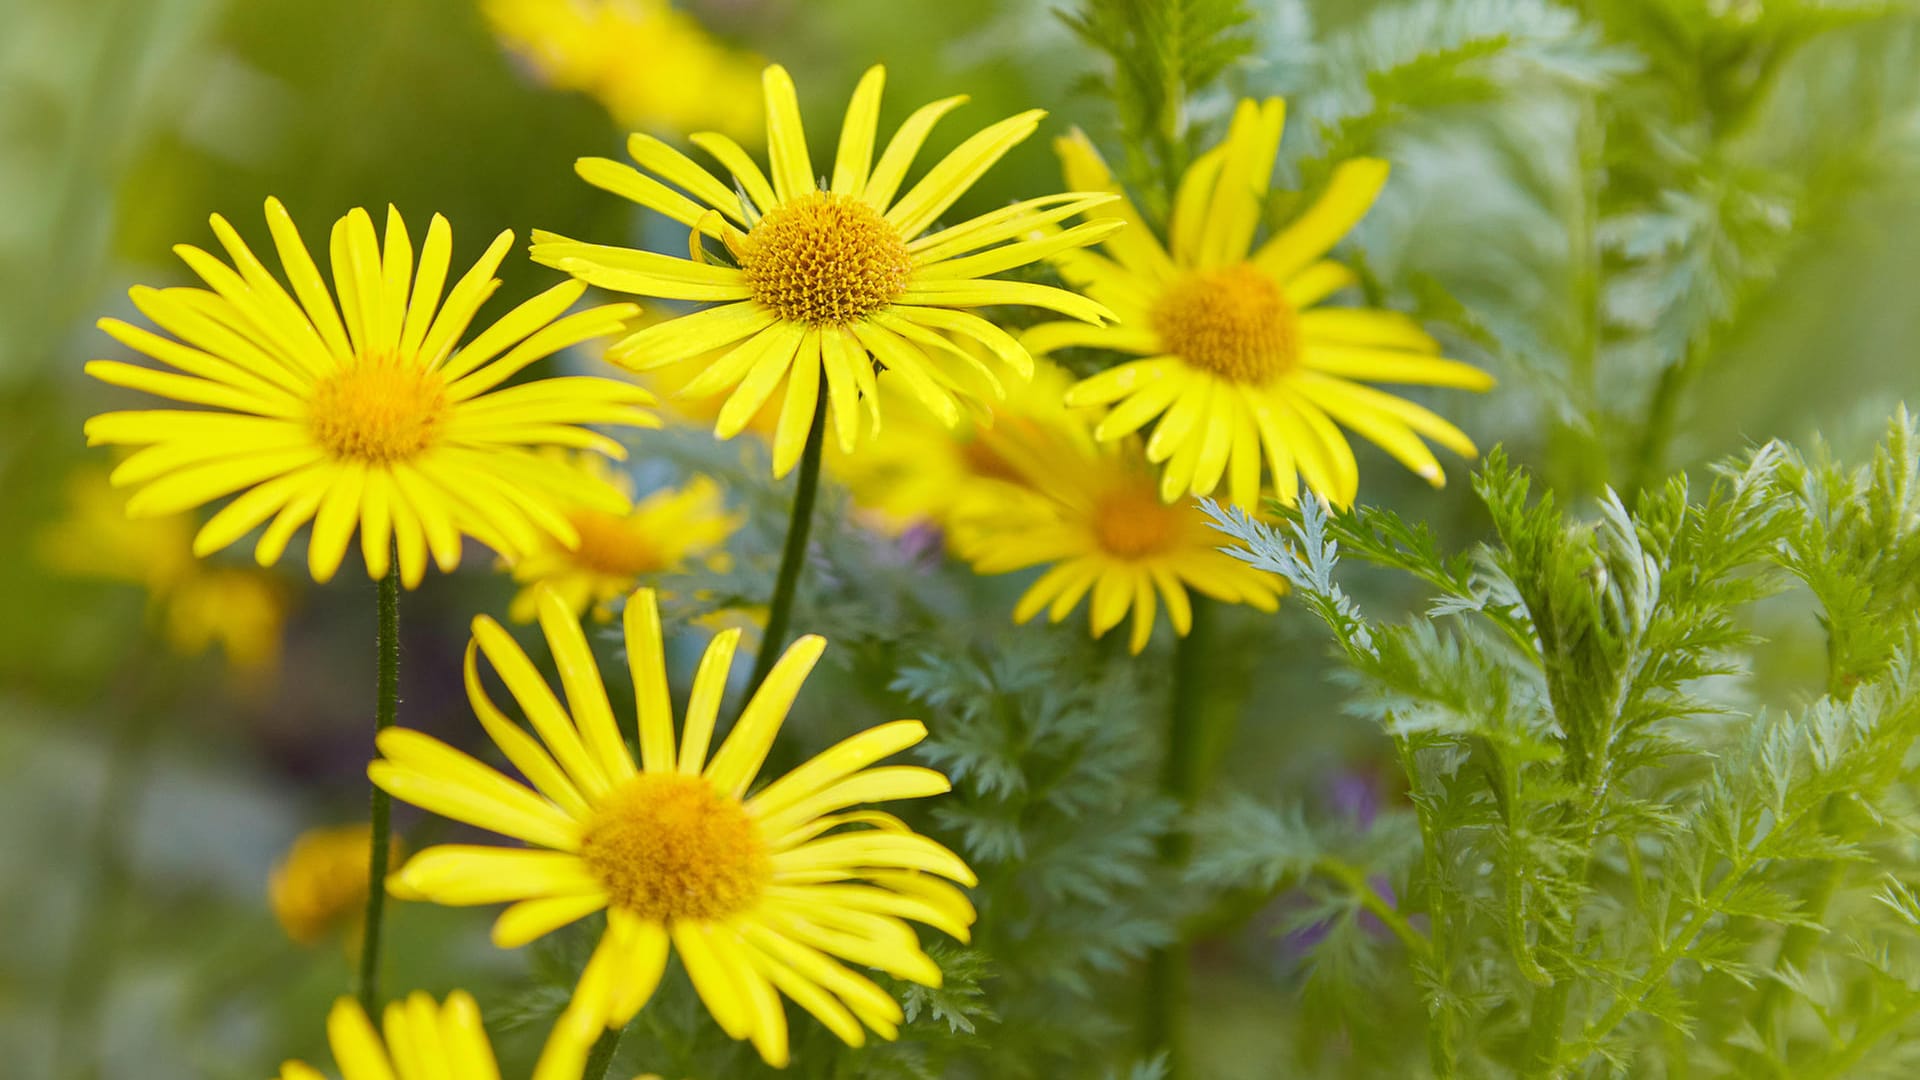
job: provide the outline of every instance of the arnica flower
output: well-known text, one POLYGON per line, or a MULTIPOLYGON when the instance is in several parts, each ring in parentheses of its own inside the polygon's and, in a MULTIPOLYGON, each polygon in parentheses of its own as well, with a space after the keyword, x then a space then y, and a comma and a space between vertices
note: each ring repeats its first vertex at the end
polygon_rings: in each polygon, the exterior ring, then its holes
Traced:
POLYGON ((950 429, 911 402, 901 400, 890 372, 879 377, 880 396, 894 416, 857 454, 828 454, 826 469, 846 486, 855 503, 883 530, 895 534, 926 523, 941 526, 951 539, 956 510, 968 503, 968 493, 981 484, 1026 482, 995 448, 1000 428, 1031 422, 1046 425, 1065 422, 1067 411, 1062 398, 1073 377, 1056 365, 1040 360, 1031 381, 1009 388, 1008 399, 990 415, 971 418, 950 429))
POLYGON ((539 358, 618 329, 634 307, 619 303, 561 316, 584 292, 578 281, 556 286, 516 307, 461 348, 458 343, 478 310, 499 284, 492 276, 513 240, 504 232, 445 295, 451 245, 448 222, 435 215, 417 259, 400 214, 390 208, 382 245, 365 210, 349 212, 331 230, 330 261, 338 308, 284 207, 270 198, 265 215, 293 293, 281 286, 223 217, 210 220, 233 266, 189 245, 174 250, 211 288, 133 288, 132 302, 172 338, 111 318, 99 323, 108 334, 177 372, 114 361, 92 361, 85 370, 100 380, 205 408, 107 413, 86 422, 89 443, 140 446, 111 475, 115 486, 141 485, 126 507, 136 517, 177 513, 238 493, 200 528, 192 548, 201 557, 226 547, 265 523, 254 553, 261 566, 276 563, 297 530, 312 520, 307 566, 316 582, 333 577, 357 528, 369 576, 385 575, 392 547, 408 588, 422 580, 429 553, 444 572, 457 567, 465 534, 512 558, 538 547, 543 535, 578 543, 564 509, 584 504, 621 514, 629 505, 617 489, 536 449, 566 445, 623 457, 622 445, 582 424, 656 426, 647 392, 624 381, 591 377, 552 378, 496 389, 539 358))
MULTIPOLYGON (((1099 328, 1058 321, 1034 327, 1021 340, 1037 354, 1069 346, 1093 346, 1141 356, 1081 381, 1068 395, 1074 406, 1113 405, 1095 431, 1103 442, 1123 439, 1158 417, 1145 451, 1153 463, 1164 463, 1158 490, 1169 503, 1183 492, 1209 496, 1224 479, 1231 502, 1250 509, 1258 503, 1263 464, 1276 495, 1291 504, 1301 479, 1334 504, 1350 505, 1359 485, 1356 460, 1336 421, 1375 443, 1437 487, 1445 478, 1422 436, 1469 458, 1477 448, 1458 428, 1420 406, 1363 384, 1367 381, 1487 390, 1493 379, 1475 367, 1437 357, 1437 344, 1408 317, 1390 311, 1315 306, 1357 279, 1349 269, 1323 257, 1368 211, 1388 176, 1386 162, 1359 158, 1338 166, 1326 194, 1293 222, 1253 248, 1281 136, 1284 103, 1272 98, 1263 104, 1241 101, 1225 142, 1197 158, 1178 186, 1165 247, 1125 201, 1096 212, 1133 223, 1105 241, 1105 255, 1077 252, 1057 260, 1064 274, 1119 315, 1118 324, 1099 328)), ((1068 182, 1078 188, 1119 191, 1110 172, 1083 134, 1057 142, 1068 182)))
POLYGON ((1035 131, 1043 112, 1029 110, 970 137, 900 196, 909 167, 937 120, 966 99, 953 96, 912 113, 874 163, 883 69, 869 69, 852 96, 826 188, 821 188, 805 142, 794 85, 784 68, 772 66, 764 74, 772 179, 731 139, 708 132, 691 137, 732 175, 728 183, 656 138, 634 134, 627 149, 642 170, 599 157, 580 160, 576 171, 589 182, 692 227, 693 259, 579 242, 536 232, 533 259, 610 290, 663 299, 718 302, 717 306, 647 326, 608 348, 609 360, 644 371, 695 359, 703 368, 680 392, 699 398, 730 391, 713 431, 731 439, 777 394, 782 401, 773 444, 773 473, 782 477, 799 461, 824 390, 841 450, 852 453, 861 433, 860 405, 880 422, 873 362, 889 371, 944 424, 959 422, 962 400, 1003 398, 1005 386, 992 366, 954 344, 970 338, 1022 380, 1032 373, 1031 356, 1008 333, 967 309, 987 305, 1031 305, 1095 323, 1110 317, 1103 307, 1075 293, 1030 282, 992 280, 991 275, 1095 242, 1123 224, 1117 220, 1086 223, 1036 239, 1035 230, 1113 200, 1111 195, 1059 194, 1028 200, 922 236, 1002 155, 1035 131), (719 240, 733 266, 716 262, 701 238, 719 240))
POLYGON ((37 553, 42 564, 67 577, 136 584, 147 589, 151 610, 169 647, 182 656, 197 656, 217 642, 235 671, 256 672, 271 668, 277 661, 288 603, 284 588, 266 572, 240 567, 210 566, 196 562, 191 546, 195 523, 189 515, 178 514, 138 520, 127 517, 125 495, 112 489, 105 469, 79 469, 68 481, 68 515, 44 527, 37 539, 37 553))
MULTIPOLYGON (((690 558, 715 551, 744 524, 742 516, 727 512, 723 494, 711 477, 693 476, 684 486, 659 490, 640 500, 627 515, 613 514, 591 507, 575 509, 568 515, 580 539, 572 548, 550 541, 512 566, 513 577, 525 586, 515 597, 508 613, 517 622, 532 622, 536 616, 541 589, 550 587, 576 616, 589 611, 597 622, 611 620, 613 603, 632 592, 641 576, 681 571, 690 558)), ((632 478, 595 455, 581 455, 580 466, 614 484, 631 497, 632 478)))
POLYGON ((370 829, 366 823, 309 829, 298 836, 283 859, 272 869, 268 884, 268 901, 276 919, 291 940, 300 945, 315 945, 332 933, 356 924, 363 912, 368 889, 370 829))
POLYGON ((1042 565, 1050 566, 1019 599, 1012 618, 1022 623, 1047 610, 1051 622, 1061 622, 1088 594, 1091 632, 1099 638, 1132 613, 1129 648, 1136 655, 1148 645, 1161 601, 1176 633, 1184 637, 1192 626, 1191 589, 1224 602, 1245 604, 1267 613, 1277 609, 1282 581, 1219 551, 1219 535, 1195 500, 1183 497, 1171 505, 1163 502, 1136 438, 1099 444, 1077 416, 1069 416, 1061 423, 996 425, 990 446, 1024 483, 975 486, 954 515, 956 546, 978 573, 997 574, 1042 565))
MULTIPOLYGON (((329 1044, 342 1080, 501 1080, 498 1065, 475 1001, 466 991, 453 991, 441 1004, 419 991, 386 1006, 383 1019, 384 1039, 354 998, 339 998, 330 1012, 327 1025, 329 1044)), ((533 1080, 580 1080, 597 1028, 584 1025, 576 1015, 564 1014, 554 1028, 533 1074, 533 1080)), ((325 1074, 302 1062, 286 1061, 277 1080, 325 1080, 325 1074)))
POLYGON ((370 777, 403 802, 525 842, 531 849, 449 844, 423 850, 398 871, 393 885, 408 896, 457 906, 511 902, 493 927, 497 946, 517 947, 604 909, 607 926, 575 989, 572 1007, 609 1026, 625 1025, 650 998, 674 949, 712 1016, 731 1037, 751 1040, 766 1062, 779 1066, 789 1058, 784 994, 852 1046, 864 1043, 863 1026, 895 1038, 903 1011, 882 989, 841 960, 935 987, 942 977, 906 920, 921 922, 965 942, 976 914, 963 893, 947 881, 973 885, 975 876, 958 856, 887 814, 859 804, 936 795, 950 787, 940 772, 913 766, 868 766, 923 739, 919 721, 898 720, 852 736, 748 797, 748 793, 803 682, 826 645, 818 636, 802 637, 782 655, 716 752, 709 754, 739 630, 718 633, 697 668, 677 746, 655 594, 641 589, 624 610, 625 641, 637 702, 639 762, 629 752, 581 627, 555 594, 543 594, 539 617, 565 690, 564 707, 513 640, 492 619, 476 618, 465 671, 471 705, 502 754, 532 783, 532 789, 419 732, 393 728, 381 734, 370 777), (483 652, 526 713, 537 739, 509 720, 486 695, 476 664, 483 652))
POLYGON ((756 87, 761 60, 730 48, 709 34, 692 15, 673 9, 668 0, 484 0, 483 11, 497 39, 525 59, 543 82, 557 89, 585 93, 597 100, 619 124, 628 128, 680 134, 708 127, 741 138, 752 137, 762 118, 756 87))

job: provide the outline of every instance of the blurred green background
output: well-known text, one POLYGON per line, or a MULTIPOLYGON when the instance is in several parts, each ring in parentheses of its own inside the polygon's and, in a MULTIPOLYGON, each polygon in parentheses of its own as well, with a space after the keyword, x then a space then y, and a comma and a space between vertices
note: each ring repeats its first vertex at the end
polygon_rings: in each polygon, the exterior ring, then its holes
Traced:
MULTIPOLYGON (((453 222, 456 264, 471 260, 500 228, 674 242, 571 174, 575 156, 619 154, 624 132, 592 96, 546 87, 526 59, 502 46, 469 0, 0 0, 0 854, 0 1072, 51 1076, 79 1041, 109 1077, 263 1076, 285 1055, 320 1057, 320 1017, 347 980, 346 951, 337 937, 312 948, 289 943, 267 909, 267 873, 301 829, 364 814, 374 588, 355 572, 322 590, 284 574, 289 616, 275 669, 234 673, 219 652, 176 656, 140 586, 57 574, 44 560, 42 529, 66 514, 70 474, 108 461, 82 444, 81 421, 132 399, 82 377, 85 360, 123 355, 92 323, 103 314, 132 318, 126 287, 186 283, 170 245, 211 242, 206 216, 217 211, 259 243, 263 198, 280 196, 311 241, 349 207, 395 204, 416 224, 438 211, 453 222)), ((1566 223, 1549 212, 1579 188, 1580 158, 1569 150, 1578 114, 1495 72, 1480 93, 1393 118, 1379 148, 1396 163, 1395 182, 1360 238, 1372 270, 1393 281, 1431 281, 1485 320, 1502 347, 1467 357, 1493 365, 1504 386, 1485 400, 1448 405, 1484 448, 1500 441, 1578 495, 1591 495, 1594 466, 1565 464, 1552 405, 1513 326, 1532 325, 1547 356, 1568 253, 1566 223)), ((1908 146, 1893 146, 1814 218, 1784 223, 1804 243, 1716 335, 1716 356, 1680 404, 1668 465, 1697 465, 1766 437, 1873 434, 1895 400, 1920 400, 1920 214, 1908 146)), ((1052 110, 1042 136, 1015 150, 957 209, 973 213, 1058 183, 1047 139, 1077 123, 1103 137, 1113 129, 1110 106, 1083 81, 1101 67, 1041 0, 711 0, 687 5, 726 46, 791 67, 819 147, 861 70, 878 61, 890 67, 883 132, 921 101, 965 91, 974 103, 933 141, 942 151, 983 123, 1037 104, 1052 110)), ((465 730, 457 663, 471 614, 503 611, 510 587, 476 558, 456 578, 435 578, 406 601, 403 722, 432 730, 465 730)), ((1323 650, 1306 626, 1282 620, 1268 644, 1290 659, 1261 675, 1329 724, 1248 726, 1231 768, 1263 789, 1309 788, 1328 766, 1365 764, 1367 736, 1343 732, 1311 660, 1323 650)), ((392 986, 488 991, 519 979, 526 959, 486 945, 484 913, 398 907, 392 986)), ((1911 75, 1911 43, 1842 31, 1802 54, 1750 129, 1746 164, 1804 151, 1794 100, 1861 92, 1853 81, 1876 69, 1911 75)), ((1317 50, 1378 4, 1256 2, 1262 44, 1255 60, 1229 75, 1235 90, 1328 95, 1333 62, 1317 50)), ((1257 1075, 1286 984, 1253 955, 1226 960, 1196 989, 1221 1075, 1257 1075)), ((1473 534, 1458 491, 1431 493, 1363 451, 1372 496, 1457 537, 1473 534)), ((1777 683, 1794 688, 1819 645, 1812 628, 1782 616, 1777 683)), ((524 295, 555 275, 510 257, 502 296, 524 295)), ((1631 371, 1596 384, 1639 393, 1631 371)), ((1197 102, 1202 125, 1228 99, 1197 102)), ((1004 589, 979 607, 1004 612, 1004 589)))

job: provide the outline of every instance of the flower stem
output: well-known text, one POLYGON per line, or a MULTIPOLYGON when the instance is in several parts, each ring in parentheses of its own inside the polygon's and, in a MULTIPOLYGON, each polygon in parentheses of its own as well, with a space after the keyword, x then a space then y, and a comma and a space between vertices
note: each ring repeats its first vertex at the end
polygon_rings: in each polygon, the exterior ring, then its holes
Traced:
MULTIPOLYGON (((379 982, 386 879, 390 860, 390 795, 375 784, 370 793, 370 851, 368 885, 360 959, 354 993, 369 1017, 375 1017, 379 999, 379 982)), ((375 737, 396 723, 398 699, 399 562, 396 553, 379 585, 377 647, 377 699, 375 737)))
POLYGON ((798 581, 804 564, 818 486, 824 440, 826 408, 823 401, 816 406, 801 461, 783 553, 769 610, 768 620, 749 684, 749 694, 757 690, 768 674, 786 642, 798 581))
MULTIPOLYGON (((1206 659, 1212 647, 1213 606, 1204 597, 1194 596, 1190 632, 1176 644, 1166 755, 1162 775, 1162 790, 1184 814, 1191 811, 1198 800, 1215 758, 1215 750, 1234 714, 1232 710, 1211 707, 1206 694, 1206 659)), ((1181 941, 1155 951, 1149 958, 1142 1031, 1148 1055, 1164 1054, 1170 1080, 1187 1075, 1186 1049, 1182 1028, 1189 982, 1187 942, 1181 941)), ((1160 854, 1162 863, 1176 872, 1187 863, 1192 844, 1191 834, 1183 826, 1168 833, 1161 839, 1160 854)))

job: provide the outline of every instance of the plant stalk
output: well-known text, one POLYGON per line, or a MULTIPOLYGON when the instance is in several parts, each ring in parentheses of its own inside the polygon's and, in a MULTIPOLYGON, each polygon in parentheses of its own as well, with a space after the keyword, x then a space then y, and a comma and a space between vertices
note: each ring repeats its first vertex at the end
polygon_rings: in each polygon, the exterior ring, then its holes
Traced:
MULTIPOLYGON (((391 796, 376 784, 370 787, 370 850, 368 884, 361 949, 354 994, 371 1019, 380 1003, 379 984, 382 935, 391 840, 391 796)), ((399 564, 397 550, 391 557, 388 573, 379 581, 378 609, 375 737, 395 724, 398 704, 399 610, 399 564)))
POLYGON ((581 1075, 584 1080, 603 1080, 610 1069, 614 1056, 627 1029, 632 1024, 631 1020, 627 1026, 606 1029, 592 1046, 581 1075))
POLYGON ((820 401, 816 406, 800 464, 789 524, 766 627, 748 686, 749 695, 756 691, 767 676, 786 643, 799 578, 804 566, 814 506, 816 500, 824 441, 826 405, 820 401))

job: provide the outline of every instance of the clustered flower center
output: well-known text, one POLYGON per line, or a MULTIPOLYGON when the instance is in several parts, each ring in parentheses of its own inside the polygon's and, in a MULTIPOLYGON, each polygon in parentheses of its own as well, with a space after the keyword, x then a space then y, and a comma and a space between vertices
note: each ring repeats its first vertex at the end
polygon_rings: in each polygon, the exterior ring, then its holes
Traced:
POLYGON ((1093 513, 1093 530, 1099 546, 1109 554, 1122 559, 1138 559, 1166 553, 1174 548, 1180 533, 1182 507, 1165 505, 1150 487, 1129 486, 1106 494, 1096 502, 1093 513))
POLYGON ((642 773, 628 780, 602 803, 584 835, 579 855, 607 888, 612 904, 648 920, 688 919, 708 920, 726 918, 750 906, 771 879, 771 860, 759 831, 740 802, 721 793, 706 779, 692 775, 642 773))
POLYGON ((1251 264, 1241 263, 1221 269, 1197 273, 1167 290, 1153 312, 1153 324, 1167 350, 1190 363, 1238 383, 1263 383, 1294 368, 1299 356, 1299 334, 1296 314, 1272 278, 1251 264))
POLYGON ((597 510, 579 510, 569 517, 579 536, 579 544, 571 554, 575 562, 591 571, 612 576, 629 577, 665 569, 666 562, 659 548, 633 527, 626 518, 597 510))
POLYGON ((316 441, 335 458, 372 464, 387 464, 412 458, 432 447, 443 433, 450 413, 443 377, 408 358, 386 353, 361 356, 315 383, 310 405, 310 427, 316 441))
POLYGON ((907 286, 913 266, 910 251, 895 229, 876 210, 855 197, 817 191, 775 207, 762 217, 735 249, 754 299, 789 321, 817 325, 842 325, 854 322, 895 300, 907 286))

